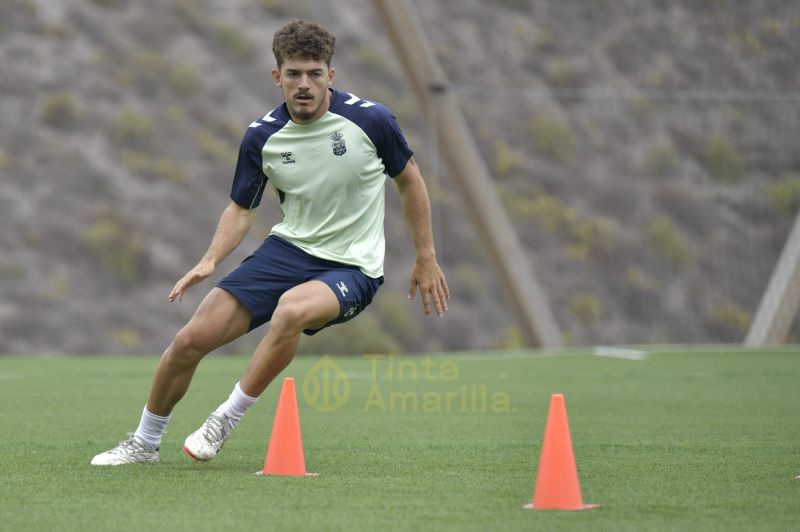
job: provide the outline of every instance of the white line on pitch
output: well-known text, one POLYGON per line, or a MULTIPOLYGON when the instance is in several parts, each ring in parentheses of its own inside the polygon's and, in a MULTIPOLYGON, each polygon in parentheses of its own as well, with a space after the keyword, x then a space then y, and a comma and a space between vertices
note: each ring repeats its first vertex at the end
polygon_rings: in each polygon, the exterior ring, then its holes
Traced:
POLYGON ((648 353, 645 351, 615 347, 595 346, 592 353, 597 356, 616 358, 631 360, 642 360, 648 356, 648 353))

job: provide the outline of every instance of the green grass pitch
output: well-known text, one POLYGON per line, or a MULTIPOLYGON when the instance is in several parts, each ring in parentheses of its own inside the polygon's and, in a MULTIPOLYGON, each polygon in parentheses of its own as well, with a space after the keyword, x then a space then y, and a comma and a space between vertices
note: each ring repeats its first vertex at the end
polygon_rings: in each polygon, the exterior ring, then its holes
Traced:
POLYGON ((245 358, 209 356, 200 366, 189 392, 175 410, 163 442, 160 465, 101 468, 89 466, 91 456, 114 445, 136 427, 157 359, 0 357, 0 530, 385 530, 798 530, 800 522, 800 428, 800 351, 793 349, 754 351, 727 348, 687 350, 652 348, 643 360, 600 357, 587 350, 551 355, 541 352, 481 353, 382 358, 348 357, 299 357, 282 375, 296 377, 307 469, 320 474, 313 478, 266 477, 253 474, 262 467, 280 386, 277 380, 248 414, 215 461, 196 465, 181 450, 183 441, 227 395, 246 364, 245 358), (532 497, 550 394, 564 393, 584 502, 601 504, 599 509, 582 512, 522 510, 532 497))

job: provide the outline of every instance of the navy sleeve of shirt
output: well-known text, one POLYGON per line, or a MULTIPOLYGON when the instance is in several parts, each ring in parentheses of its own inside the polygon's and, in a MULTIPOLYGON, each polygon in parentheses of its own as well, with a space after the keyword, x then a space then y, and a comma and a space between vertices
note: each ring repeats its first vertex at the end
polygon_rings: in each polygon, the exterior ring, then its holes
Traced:
POLYGON ((378 156, 382 159, 387 174, 393 178, 402 172, 413 154, 400 128, 390 110, 382 104, 362 100, 352 94, 334 91, 334 102, 330 110, 344 117, 358 125, 367 135, 376 147, 378 156))
POLYGON ((377 116, 376 125, 377 134, 373 142, 378 141, 376 144, 378 155, 383 161, 387 173, 392 179, 402 172, 413 154, 395 118, 387 108, 380 104, 376 104, 374 112, 377 116))
POLYGON ((259 206, 267 181, 267 177, 263 172, 262 150, 269 137, 283 126, 286 121, 278 121, 269 116, 273 111, 260 120, 252 123, 245 134, 241 143, 230 196, 233 201, 243 208, 252 209, 259 206))

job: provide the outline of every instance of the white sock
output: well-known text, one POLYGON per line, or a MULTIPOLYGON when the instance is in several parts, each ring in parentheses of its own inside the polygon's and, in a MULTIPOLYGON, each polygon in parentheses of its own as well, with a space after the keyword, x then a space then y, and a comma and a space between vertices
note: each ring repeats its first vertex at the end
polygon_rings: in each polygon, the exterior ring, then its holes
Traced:
POLYGON ((226 414, 230 420, 231 428, 235 427, 249 408, 258 400, 258 397, 253 397, 246 395, 241 389, 238 381, 228 399, 218 407, 215 412, 226 414))
POLYGON ((163 433, 172 415, 164 417, 150 413, 145 406, 141 417, 140 424, 134 433, 152 447, 158 449, 160 445, 163 433))

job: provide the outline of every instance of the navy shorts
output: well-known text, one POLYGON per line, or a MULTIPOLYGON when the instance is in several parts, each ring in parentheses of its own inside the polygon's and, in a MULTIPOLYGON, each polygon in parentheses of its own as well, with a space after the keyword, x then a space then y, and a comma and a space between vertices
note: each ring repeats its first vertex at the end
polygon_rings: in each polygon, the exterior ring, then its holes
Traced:
MULTIPOLYGON (((350 320, 369 305, 383 281, 383 277, 373 278, 366 275, 357 267, 314 257, 280 237, 271 234, 253 254, 248 257, 233 271, 221 280, 217 286, 233 294, 252 314, 251 331, 270 320, 282 294, 295 286, 314 280, 322 281, 330 287, 340 303, 339 316, 321 328, 350 320)), ((303 331, 310 336, 321 329, 303 331)))

